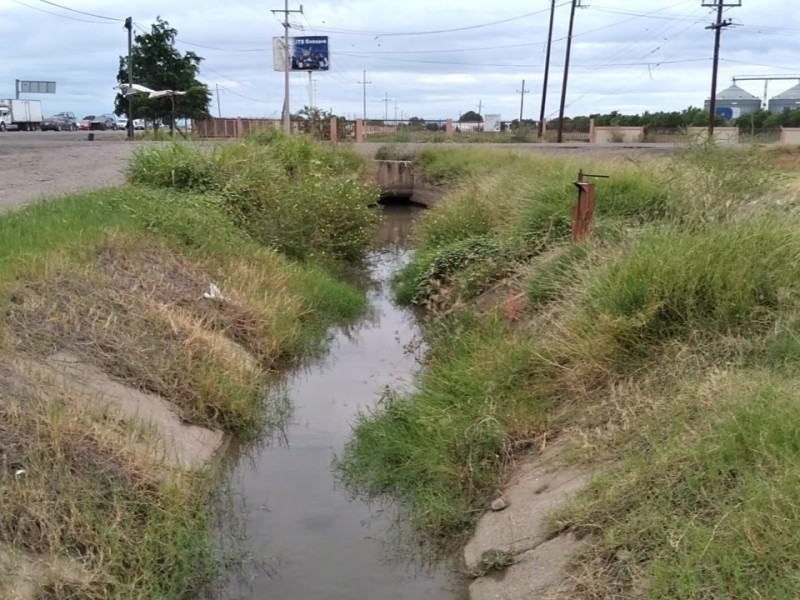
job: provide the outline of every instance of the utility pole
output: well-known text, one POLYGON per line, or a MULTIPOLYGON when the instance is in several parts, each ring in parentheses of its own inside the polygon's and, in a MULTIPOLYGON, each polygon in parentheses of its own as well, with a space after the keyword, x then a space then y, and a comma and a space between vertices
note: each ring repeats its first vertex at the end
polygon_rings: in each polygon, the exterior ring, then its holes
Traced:
POLYGON ((519 123, 520 129, 522 126, 524 107, 524 98, 526 93, 530 91, 525 89, 525 81, 523 78, 521 90, 516 90, 521 96, 520 112, 519 119, 519 123))
POLYGON ((483 104, 481 99, 479 102, 479 105, 477 105, 478 111, 478 115, 481 116, 482 116, 482 112, 483 104))
POLYGON ((131 141, 134 139, 133 110, 133 97, 132 93, 133 77, 132 50, 132 17, 127 17, 124 22, 124 26, 127 31, 128 59, 128 79, 127 116, 127 139, 131 141))
POLYGON ((394 120, 397 121, 398 119, 398 104, 396 100, 394 103, 394 120))
POLYGON ((544 132, 544 125, 546 113, 546 100, 548 88, 548 83, 550 64, 551 51, 553 32, 556 0, 552 0, 551 4, 548 37, 546 51, 545 69, 543 79, 543 88, 541 102, 540 116, 538 128, 538 138, 542 139, 544 132))
POLYGON ((216 83, 216 91, 218 110, 218 115, 220 119, 222 114, 221 112, 220 93, 219 85, 220 84, 216 83))
POLYGON ((363 70, 363 77, 361 82, 357 82, 363 86, 363 107, 362 118, 366 127, 367 113, 367 101, 366 86, 373 83, 371 81, 367 81, 366 76, 366 70, 363 70))
POLYGON ((289 50, 289 27, 290 29, 289 16, 292 13, 298 13, 303 14, 302 4, 299 10, 289 10, 289 0, 285 0, 285 5, 283 10, 277 9, 270 11, 274 14, 283 13, 284 17, 283 25, 284 27, 284 71, 285 75, 284 80, 285 94, 283 112, 283 130, 286 135, 291 135, 290 92, 290 76, 291 58, 289 50))
POLYGON ((717 14, 716 23, 705 28, 715 32, 715 40, 713 64, 711 88, 711 93, 709 105, 709 138, 713 137, 715 125, 716 113, 716 96, 721 36, 722 29, 729 27, 732 23, 731 20, 723 20, 723 12, 725 7, 737 7, 741 6, 741 0, 703 0, 703 6, 717 8, 717 14))
POLYGON ((381 101, 385 104, 385 115, 384 120, 388 120, 388 109, 389 103, 393 101, 393 99, 388 98, 388 91, 385 95, 385 99, 381 101))
POLYGON ((563 124, 566 102, 566 97, 568 86, 568 79, 572 40, 576 8, 580 5, 581 0, 572 0, 567 42, 564 72, 560 105, 557 138, 557 143, 562 143, 563 139, 563 124))

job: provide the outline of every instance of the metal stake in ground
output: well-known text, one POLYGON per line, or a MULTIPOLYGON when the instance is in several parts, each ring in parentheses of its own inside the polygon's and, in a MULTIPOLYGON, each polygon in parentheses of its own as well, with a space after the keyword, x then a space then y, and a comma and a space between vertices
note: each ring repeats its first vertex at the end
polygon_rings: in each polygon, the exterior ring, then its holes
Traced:
POLYGON ((577 243, 583 240, 592 231, 595 199, 595 185, 584 182, 584 177, 599 178, 609 178, 609 176, 603 175, 594 175, 586 174, 580 169, 577 179, 574 183, 578 190, 578 198, 572 214, 572 242, 577 243))

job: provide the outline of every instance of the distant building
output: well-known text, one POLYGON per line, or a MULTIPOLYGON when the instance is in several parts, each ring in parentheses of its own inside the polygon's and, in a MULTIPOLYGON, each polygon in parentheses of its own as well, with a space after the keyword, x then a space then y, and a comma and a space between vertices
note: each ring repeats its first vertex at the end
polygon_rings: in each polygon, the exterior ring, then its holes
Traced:
POLYGON ((776 114, 780 114, 789 109, 800 109, 800 83, 782 93, 770 99, 768 105, 769 111, 776 114))
MULTIPOLYGON (((716 114, 721 117, 729 121, 735 119, 740 116, 756 112, 761 109, 762 103, 760 98, 748 92, 735 84, 717 93, 716 100, 716 114)), ((707 112, 710 108, 710 99, 705 101, 705 109, 707 112)))

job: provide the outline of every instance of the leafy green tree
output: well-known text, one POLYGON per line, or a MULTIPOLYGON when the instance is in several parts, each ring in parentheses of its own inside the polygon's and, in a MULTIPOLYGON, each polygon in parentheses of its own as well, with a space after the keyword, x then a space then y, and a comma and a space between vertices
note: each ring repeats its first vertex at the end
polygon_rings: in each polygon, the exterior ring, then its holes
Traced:
POLYGON ((485 121, 481 115, 474 111, 468 111, 462 114, 458 122, 481 122, 485 121))
POLYGON ((313 136, 318 139, 329 139, 330 129, 330 120, 333 115, 322 109, 315 107, 304 106, 301 110, 297 112, 294 118, 303 122, 303 128, 304 132, 313 136))
MULTIPOLYGON (((203 59, 192 51, 181 54, 175 47, 177 30, 170 27, 168 22, 160 18, 152 25, 149 33, 136 33, 132 50, 133 81, 156 91, 166 90, 185 91, 186 95, 175 97, 175 118, 208 118, 211 95, 207 86, 198 81, 199 66, 203 59)), ((172 124, 173 106, 171 98, 148 99, 146 95, 138 94, 133 96, 133 117, 166 122, 172 124)), ((128 83, 128 56, 121 56, 119 61, 118 84, 128 83)), ((127 98, 119 93, 115 100, 115 114, 120 115, 127 114, 127 98)))

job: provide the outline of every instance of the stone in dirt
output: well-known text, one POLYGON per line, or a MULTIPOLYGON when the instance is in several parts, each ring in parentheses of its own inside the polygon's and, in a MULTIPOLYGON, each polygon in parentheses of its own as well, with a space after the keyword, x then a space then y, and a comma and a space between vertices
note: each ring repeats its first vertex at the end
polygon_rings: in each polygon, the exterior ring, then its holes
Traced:
POLYGON ((44 384, 56 385, 65 389, 90 410, 98 414, 112 413, 122 418, 155 426, 163 443, 163 459, 168 464, 192 469, 201 467, 208 463, 223 446, 225 439, 221 431, 185 424, 174 406, 159 396, 142 392, 114 380, 96 366, 86 363, 70 353, 63 352, 50 356, 43 362, 27 359, 17 359, 17 366, 23 375, 33 375, 44 384))
POLYGON ((508 507, 508 503, 506 499, 502 497, 495 499, 491 504, 491 509, 496 512, 501 511, 508 507))

